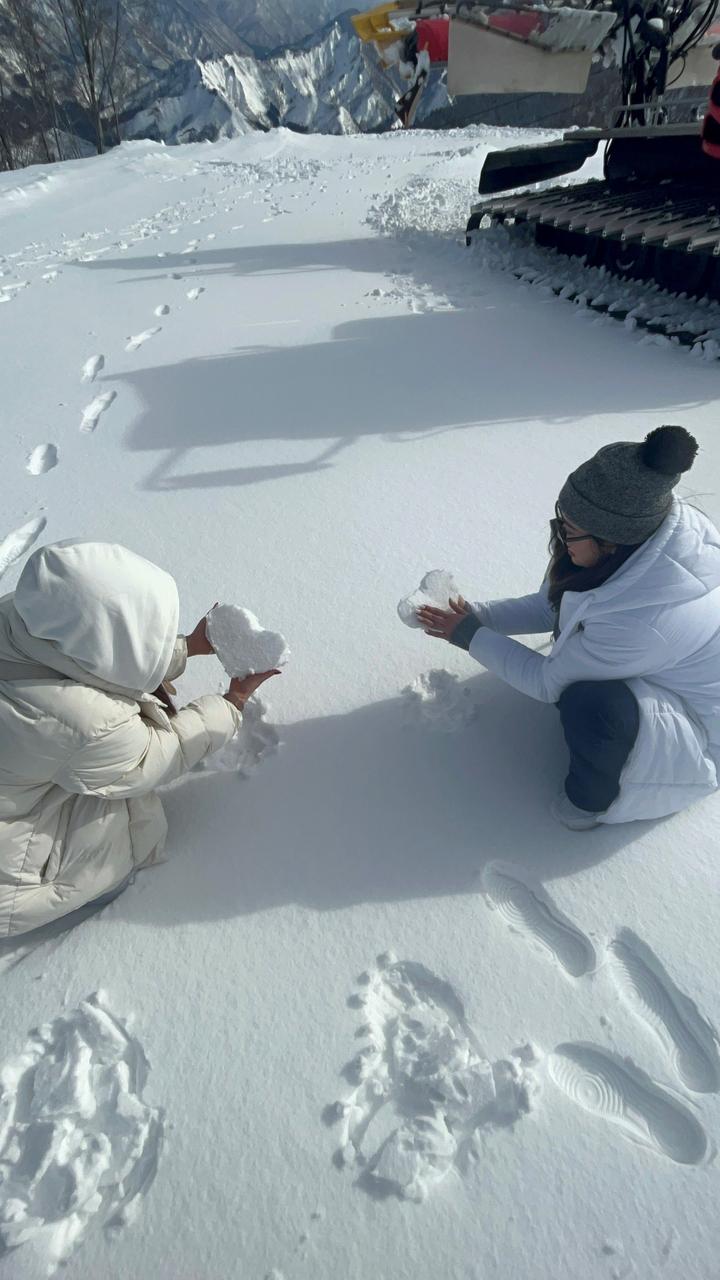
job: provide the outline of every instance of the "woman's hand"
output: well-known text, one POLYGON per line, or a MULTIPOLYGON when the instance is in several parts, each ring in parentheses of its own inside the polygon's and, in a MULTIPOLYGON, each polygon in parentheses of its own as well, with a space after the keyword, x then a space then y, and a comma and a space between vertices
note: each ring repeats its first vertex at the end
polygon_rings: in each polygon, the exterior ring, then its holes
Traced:
POLYGON ((230 687, 227 693, 223 696, 241 711, 243 710, 246 702, 257 690, 261 685, 274 676, 282 674, 278 668, 266 672, 251 674, 241 679, 236 677, 231 680, 230 687))
POLYGON ((449 641, 455 629, 464 618, 472 612, 470 605, 460 596, 455 600, 449 599, 449 609, 445 610, 432 606, 424 606, 417 611, 417 615, 428 635, 449 641))
MULTIPOLYGON (((207 618, 205 615, 190 634, 186 638, 188 657, 213 654, 214 650, 207 636, 206 629, 206 624, 207 618)), ((216 607, 218 602, 212 607, 216 607)))

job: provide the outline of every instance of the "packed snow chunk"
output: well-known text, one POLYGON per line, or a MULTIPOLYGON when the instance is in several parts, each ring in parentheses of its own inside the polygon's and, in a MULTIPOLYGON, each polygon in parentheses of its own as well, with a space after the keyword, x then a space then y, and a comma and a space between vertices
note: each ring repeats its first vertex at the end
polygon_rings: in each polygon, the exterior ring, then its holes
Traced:
POLYGON ((68 1014, 34 1032, 19 1056, 6 1062, 0 1073, 0 1252, 30 1244, 35 1257, 41 1256, 51 1276, 82 1241, 93 1219, 108 1227, 121 1225, 154 1179, 162 1137, 162 1116, 141 1099, 149 1066, 140 1045, 104 1005, 99 992, 68 1014))
POLYGON ((291 654, 285 639, 281 634, 264 629, 255 615, 248 610, 230 605, 218 605, 207 615, 207 636, 228 675, 242 678, 250 674, 272 670, 285 664, 291 654))
POLYGON ((442 1179, 452 1164, 456 1151, 456 1142, 441 1116, 419 1116, 395 1131, 385 1143, 370 1173, 371 1178, 390 1185, 400 1197, 420 1202, 425 1199, 430 1189, 442 1179))
POLYGON ((450 599, 457 599, 460 593, 451 572, 444 570, 432 570, 425 574, 417 590, 400 601, 397 608, 398 614, 402 622, 409 627, 421 629, 423 625, 416 615, 419 608, 429 605, 447 609, 450 599))

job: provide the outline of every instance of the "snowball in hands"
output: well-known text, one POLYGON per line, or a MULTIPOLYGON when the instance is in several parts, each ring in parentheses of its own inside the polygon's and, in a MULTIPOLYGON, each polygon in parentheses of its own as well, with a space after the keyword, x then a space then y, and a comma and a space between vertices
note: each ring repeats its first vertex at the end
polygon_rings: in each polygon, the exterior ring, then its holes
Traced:
POLYGON ((206 630, 208 638, 228 675, 241 678, 254 673, 269 671, 286 663, 290 653, 284 637, 280 634, 262 628, 256 616, 248 610, 230 605, 217 605, 207 616, 206 630))
POLYGON ((409 627, 422 628, 423 624, 417 616, 417 609, 429 605, 447 609, 450 598, 457 599, 460 593, 451 572, 442 570, 431 570, 424 576, 417 590, 400 601, 397 608, 398 614, 402 622, 409 627))

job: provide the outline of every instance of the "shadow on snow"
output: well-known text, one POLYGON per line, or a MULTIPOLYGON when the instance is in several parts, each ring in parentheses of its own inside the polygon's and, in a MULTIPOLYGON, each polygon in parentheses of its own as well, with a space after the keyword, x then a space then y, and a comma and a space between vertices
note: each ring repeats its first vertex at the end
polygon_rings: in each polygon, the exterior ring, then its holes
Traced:
MULTIPOLYGON (((236 486, 324 470, 359 438, 376 435, 393 446, 432 434, 540 419, 547 423, 563 423, 591 415, 623 413, 685 407, 697 400, 700 369, 690 361, 684 378, 676 359, 648 361, 639 350, 628 352, 621 379, 608 378, 608 359, 624 336, 607 329, 588 329, 575 309, 478 270, 476 258, 456 245, 427 235, 406 241, 393 237, 213 250, 163 258, 160 278, 181 270, 186 282, 209 281, 213 276, 294 275, 334 270, 414 275, 418 287, 432 286, 449 297, 455 309, 429 310, 353 320, 334 327, 331 339, 292 346, 293 320, 307 321, 307 314, 278 316, 277 334, 287 334, 287 345, 241 344, 255 322, 239 293, 237 313, 226 315, 224 337, 233 348, 225 354, 143 369, 121 375, 143 406, 126 439, 130 450, 162 454, 144 483, 151 491, 236 486), (227 466, 198 471, 188 464, 194 450, 260 441, 288 441, 293 456, 283 463, 227 466), (297 445, 310 444, 310 457, 297 459, 297 445), (547 305, 552 307, 552 324, 545 322, 547 305)), ((158 260, 151 257, 77 264, 90 271, 124 267, 157 274, 158 260)), ((209 289, 194 315, 213 304, 209 289)), ((312 283, 308 283, 306 306, 312 308, 312 283)))

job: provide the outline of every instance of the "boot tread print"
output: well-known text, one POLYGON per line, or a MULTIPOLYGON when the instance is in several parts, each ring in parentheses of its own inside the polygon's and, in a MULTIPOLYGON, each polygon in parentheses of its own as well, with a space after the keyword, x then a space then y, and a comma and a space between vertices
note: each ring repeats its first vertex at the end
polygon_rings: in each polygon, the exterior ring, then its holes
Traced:
MULTIPOLYGON (((340 1143, 334 1158, 338 1168, 351 1171, 357 1185, 376 1197, 392 1196, 421 1202, 450 1171, 465 1176, 499 1127, 511 1128, 534 1108, 542 1078, 588 1117, 588 1124, 604 1123, 613 1133, 679 1165, 701 1165, 711 1158, 714 1148, 686 1093, 720 1093, 720 1040, 717 1032, 647 944, 628 929, 619 929, 604 947, 600 966, 592 940, 565 915, 541 885, 528 880, 518 867, 496 861, 487 865, 481 879, 486 903, 523 946, 530 944, 559 969, 568 983, 586 998, 599 987, 625 1005, 680 1087, 666 1087, 613 1046, 562 1041, 546 1055, 529 1042, 514 1049, 506 1058, 494 1059, 469 1025, 461 999, 453 986, 423 965, 386 952, 361 977, 348 1002, 363 1018, 356 1035, 365 1042, 342 1072, 353 1087, 350 1095, 326 1108, 325 1120, 340 1126, 340 1143)), ((604 1015, 600 1024, 611 1029, 604 1015)))

